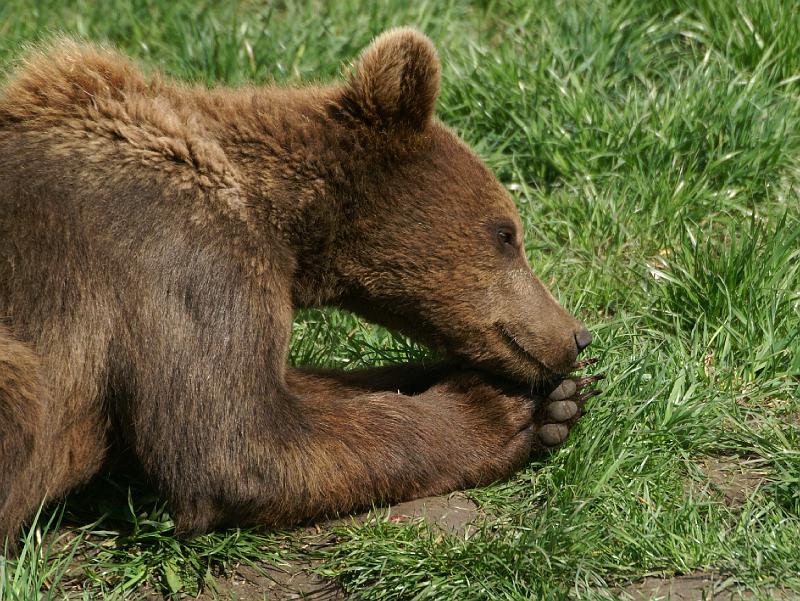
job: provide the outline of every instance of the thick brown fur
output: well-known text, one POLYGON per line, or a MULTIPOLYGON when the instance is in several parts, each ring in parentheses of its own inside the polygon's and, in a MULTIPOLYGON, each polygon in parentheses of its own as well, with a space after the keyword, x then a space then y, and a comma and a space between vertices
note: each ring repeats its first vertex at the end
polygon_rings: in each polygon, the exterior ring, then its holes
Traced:
POLYGON ((370 504, 444 492, 501 478, 524 463, 534 446, 531 398, 507 391, 495 376, 536 385, 568 372, 579 350, 582 326, 558 305, 531 272, 523 253, 521 225, 512 201, 478 158, 433 116, 440 68, 432 43, 416 31, 399 28, 380 36, 361 56, 346 83, 320 87, 204 89, 149 75, 112 50, 65 40, 27 55, 0 94, 0 537, 12 535, 43 499, 60 496, 92 477, 103 464, 112 440, 117 440, 172 505, 179 531, 193 533, 226 524, 282 524, 370 504), (294 308, 337 304, 424 341, 453 357, 454 364, 427 368, 411 366, 346 374, 285 367, 294 308))

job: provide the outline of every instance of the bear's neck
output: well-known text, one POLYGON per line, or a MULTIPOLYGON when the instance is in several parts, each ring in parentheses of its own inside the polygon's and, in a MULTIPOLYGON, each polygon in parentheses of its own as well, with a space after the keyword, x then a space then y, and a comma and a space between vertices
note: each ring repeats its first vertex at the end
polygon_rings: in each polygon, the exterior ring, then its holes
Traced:
POLYGON ((362 179, 365 166, 364 154, 357 137, 327 114, 337 89, 305 87, 296 89, 276 88, 249 88, 208 93, 203 108, 214 116, 220 128, 217 134, 224 151, 240 173, 249 210, 265 232, 283 241, 295 259, 296 267, 293 291, 294 304, 298 307, 320 306, 335 303, 345 293, 336 263, 336 257, 351 218, 352 202, 358 195, 358 180, 362 179))

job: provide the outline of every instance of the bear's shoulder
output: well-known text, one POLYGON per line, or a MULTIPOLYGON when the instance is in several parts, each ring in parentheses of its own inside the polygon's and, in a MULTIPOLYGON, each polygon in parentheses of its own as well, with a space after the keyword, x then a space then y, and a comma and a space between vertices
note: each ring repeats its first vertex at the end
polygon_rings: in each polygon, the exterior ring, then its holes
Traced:
POLYGON ((219 141, 218 128, 212 113, 202 107, 204 97, 201 89, 169 80, 156 73, 147 76, 131 59, 107 47, 61 38, 54 42, 29 51, 9 77, 0 95, 0 130, 13 128, 48 139, 51 150, 83 157, 96 164, 138 164, 169 172, 179 172, 185 184, 227 189, 238 187, 236 170, 219 141))

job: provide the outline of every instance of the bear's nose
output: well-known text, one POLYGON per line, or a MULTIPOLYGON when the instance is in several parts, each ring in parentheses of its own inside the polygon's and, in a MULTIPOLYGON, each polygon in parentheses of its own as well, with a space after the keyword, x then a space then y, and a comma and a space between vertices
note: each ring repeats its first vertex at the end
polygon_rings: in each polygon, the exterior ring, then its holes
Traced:
POLYGON ((593 337, 590 331, 584 327, 580 330, 574 335, 576 344, 579 352, 580 352, 590 345, 593 339, 593 337))

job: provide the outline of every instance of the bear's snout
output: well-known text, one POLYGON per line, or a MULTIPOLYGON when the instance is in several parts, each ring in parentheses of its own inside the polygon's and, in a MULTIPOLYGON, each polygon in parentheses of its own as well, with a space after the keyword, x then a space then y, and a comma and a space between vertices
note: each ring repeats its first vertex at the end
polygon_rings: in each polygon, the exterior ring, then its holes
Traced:
POLYGON ((579 353, 581 352, 591 344, 593 339, 593 336, 589 330, 585 327, 581 327, 579 331, 575 333, 574 337, 578 352, 579 353))

